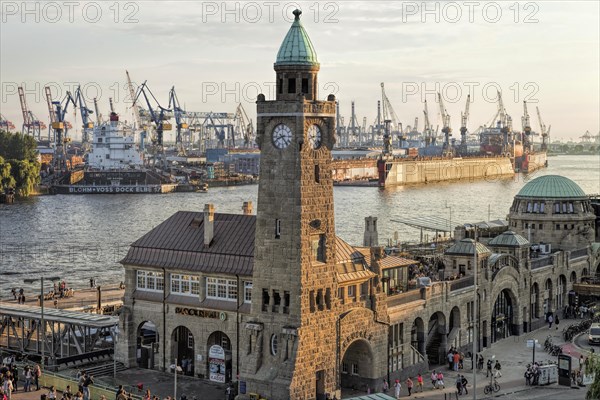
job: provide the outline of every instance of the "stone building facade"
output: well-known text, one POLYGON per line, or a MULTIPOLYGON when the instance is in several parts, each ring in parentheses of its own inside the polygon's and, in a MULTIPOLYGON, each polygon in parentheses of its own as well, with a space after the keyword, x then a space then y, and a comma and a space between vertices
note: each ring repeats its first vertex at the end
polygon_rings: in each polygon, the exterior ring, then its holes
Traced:
POLYGON ((316 89, 319 67, 315 51, 296 11, 294 22, 281 46, 275 65, 277 87, 274 101, 258 95, 257 141, 261 151, 260 179, 256 215, 252 214, 252 205, 246 202, 240 215, 218 213, 209 203, 202 212, 178 212, 132 244, 124 261, 126 290, 117 355, 124 363, 168 371, 176 361, 189 375, 218 382, 237 382, 240 400, 256 393, 267 399, 324 399, 327 394, 340 398, 342 387, 381 389, 382 379, 404 379, 444 362, 449 347, 469 350, 475 340, 480 348, 493 346, 495 342, 541 327, 547 315, 573 300, 569 293, 583 275, 597 272, 600 255, 586 233, 564 237, 552 233, 553 224, 577 224, 576 231, 595 228, 588 199, 573 181, 544 176, 528 183, 516 197, 508 218, 510 224, 493 237, 477 240, 462 238, 446 250, 435 281, 422 284, 415 279, 416 261, 387 254, 377 244, 376 219, 369 218, 364 247, 351 246, 335 235, 331 150, 335 139, 335 97, 320 102, 316 89), (529 201, 574 204, 567 223, 564 213, 525 213, 529 201), (544 225, 531 236, 524 222, 544 225))

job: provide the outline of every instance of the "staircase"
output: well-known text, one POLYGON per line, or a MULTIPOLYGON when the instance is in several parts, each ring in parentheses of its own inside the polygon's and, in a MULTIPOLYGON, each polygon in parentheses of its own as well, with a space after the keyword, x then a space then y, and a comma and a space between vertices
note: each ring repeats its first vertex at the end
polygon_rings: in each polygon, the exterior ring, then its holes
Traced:
POLYGON ((440 365, 440 356, 439 352, 441 341, 441 335, 435 331, 435 334, 429 341, 426 348, 426 352, 428 359, 430 365, 440 365))
MULTIPOLYGON (((96 377, 105 376, 111 376, 114 372, 114 366, 113 361, 109 363, 105 363, 85 368, 85 371, 92 376, 96 377)), ((116 362, 117 372, 123 371, 127 369, 123 363, 116 362)))

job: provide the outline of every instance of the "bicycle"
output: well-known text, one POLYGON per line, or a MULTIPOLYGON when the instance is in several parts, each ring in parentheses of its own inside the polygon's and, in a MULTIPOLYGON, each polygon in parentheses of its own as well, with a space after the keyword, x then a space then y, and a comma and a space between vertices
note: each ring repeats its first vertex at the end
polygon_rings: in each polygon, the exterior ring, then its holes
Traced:
POLYGON ((493 392, 497 392, 500 390, 500 386, 494 379, 493 383, 491 382, 484 387, 484 394, 490 394, 493 392))

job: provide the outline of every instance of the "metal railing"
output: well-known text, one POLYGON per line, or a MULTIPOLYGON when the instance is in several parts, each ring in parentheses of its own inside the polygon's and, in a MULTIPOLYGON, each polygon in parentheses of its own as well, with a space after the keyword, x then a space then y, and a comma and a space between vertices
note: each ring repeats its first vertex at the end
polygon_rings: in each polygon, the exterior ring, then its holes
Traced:
POLYGON ((553 265, 553 257, 551 256, 535 259, 531 261, 531 270, 533 270, 551 265, 553 265))
POLYGON ((580 249, 571 251, 570 255, 569 256, 569 260, 587 256, 588 254, 588 250, 587 248, 588 247, 580 249))
POLYGON ((468 277, 462 278, 454 281, 450 281, 450 290, 451 292, 457 290, 463 289, 472 286, 474 286, 474 276, 470 276, 468 277))

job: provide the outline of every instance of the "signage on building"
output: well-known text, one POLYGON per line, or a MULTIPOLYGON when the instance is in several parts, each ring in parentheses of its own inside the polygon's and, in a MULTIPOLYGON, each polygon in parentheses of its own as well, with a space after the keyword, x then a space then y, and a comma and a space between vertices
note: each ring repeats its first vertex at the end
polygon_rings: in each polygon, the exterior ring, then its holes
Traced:
POLYGON ((205 310, 197 309, 182 307, 175 307, 175 313, 181 315, 198 316, 196 317, 203 318, 219 319, 225 321, 228 315, 224 312, 215 311, 211 310, 205 310))
POLYGON ((209 379, 214 382, 225 383, 226 375, 225 350, 220 345, 216 345, 212 345, 209 350, 209 379))

